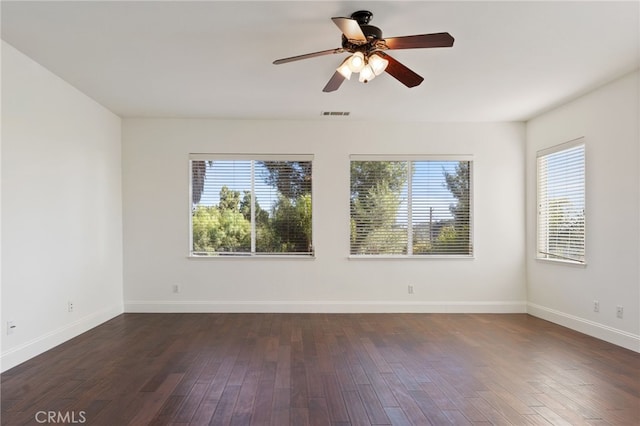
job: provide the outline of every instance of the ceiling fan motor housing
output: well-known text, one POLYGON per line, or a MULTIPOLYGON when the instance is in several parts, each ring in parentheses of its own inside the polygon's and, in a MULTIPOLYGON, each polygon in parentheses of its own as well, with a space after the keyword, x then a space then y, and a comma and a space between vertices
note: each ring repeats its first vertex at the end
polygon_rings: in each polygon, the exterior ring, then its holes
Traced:
POLYGON ((360 25, 362 31, 367 38, 368 39, 382 39, 382 31, 377 27, 370 25, 360 25))

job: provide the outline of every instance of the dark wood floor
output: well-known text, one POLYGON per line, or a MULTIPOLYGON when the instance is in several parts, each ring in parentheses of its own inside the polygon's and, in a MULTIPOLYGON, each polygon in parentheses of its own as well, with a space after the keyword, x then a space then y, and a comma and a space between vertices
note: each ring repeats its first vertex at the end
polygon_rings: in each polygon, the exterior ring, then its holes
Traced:
POLYGON ((526 315, 386 314, 125 314, 44 354, 2 374, 2 425, 37 424, 36 413, 52 411, 88 425, 284 425, 464 425, 471 424, 638 425, 640 421, 640 355, 526 315))

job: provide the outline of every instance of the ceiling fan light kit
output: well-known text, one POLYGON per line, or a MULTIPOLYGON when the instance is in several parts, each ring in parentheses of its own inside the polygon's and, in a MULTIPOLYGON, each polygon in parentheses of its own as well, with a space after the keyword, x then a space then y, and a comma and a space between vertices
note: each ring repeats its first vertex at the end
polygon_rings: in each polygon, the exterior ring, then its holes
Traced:
POLYGON ((330 18, 342 32, 342 47, 275 60, 273 64, 279 64, 326 55, 348 52, 350 56, 342 62, 324 88, 323 92, 331 92, 337 90, 345 79, 350 80, 352 73, 359 73, 359 81, 364 83, 368 82, 385 71, 407 87, 414 87, 420 84, 424 79, 420 76, 387 54, 385 50, 422 48, 453 47, 454 39, 448 32, 398 37, 384 39, 380 29, 369 24, 373 16, 372 12, 363 10, 354 12, 350 18, 338 17, 330 18))
POLYGON ((360 73, 359 81, 366 83, 370 81, 378 75, 385 71, 389 61, 374 53, 365 57, 362 52, 355 52, 352 56, 348 57, 336 70, 345 78, 349 80, 353 72, 354 73, 360 73))

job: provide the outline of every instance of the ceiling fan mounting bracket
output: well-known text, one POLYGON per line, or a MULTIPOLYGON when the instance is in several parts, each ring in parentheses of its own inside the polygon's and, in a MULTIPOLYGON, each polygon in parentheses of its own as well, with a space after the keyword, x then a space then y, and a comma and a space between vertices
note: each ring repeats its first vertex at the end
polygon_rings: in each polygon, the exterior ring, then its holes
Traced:
POLYGON ((351 14, 351 19, 353 19, 357 21, 360 26, 365 25, 366 25, 370 22, 373 17, 373 13, 369 11, 365 10, 360 10, 351 14))

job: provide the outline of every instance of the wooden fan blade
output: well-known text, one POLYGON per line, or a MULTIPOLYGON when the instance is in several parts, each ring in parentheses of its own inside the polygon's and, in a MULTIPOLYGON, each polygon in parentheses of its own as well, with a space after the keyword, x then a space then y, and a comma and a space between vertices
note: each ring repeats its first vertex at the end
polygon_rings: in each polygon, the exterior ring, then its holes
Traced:
POLYGON ((367 39, 359 25, 357 21, 353 19, 341 17, 333 17, 332 20, 345 36, 348 40, 367 41, 367 39))
POLYGON ((301 55, 285 58, 275 60, 272 64, 281 64, 301 60, 321 56, 332 54, 336 54, 344 52, 344 48, 335 48, 337 49, 332 49, 316 52, 301 55))
POLYGON ((385 71, 409 88, 417 86, 421 84, 424 78, 414 72, 387 54, 383 52, 377 52, 377 54, 383 57, 389 61, 385 71))
POLYGON ((340 86, 345 79, 345 78, 342 74, 337 71, 336 71, 323 89, 323 92, 329 92, 336 91, 340 86))
POLYGON ((387 38, 385 40, 386 46, 390 49, 402 49, 425 48, 448 47, 453 47, 454 39, 447 31, 442 33, 438 33, 408 36, 387 38))

